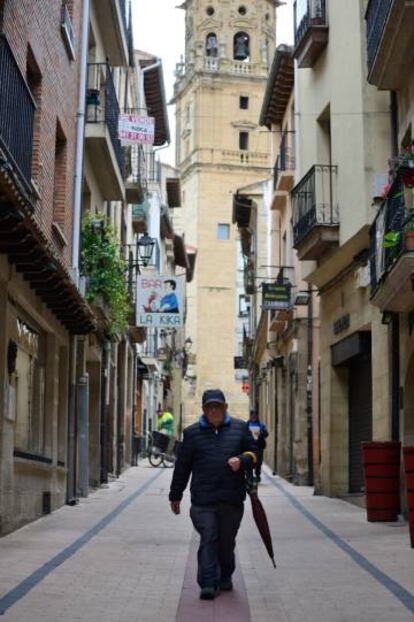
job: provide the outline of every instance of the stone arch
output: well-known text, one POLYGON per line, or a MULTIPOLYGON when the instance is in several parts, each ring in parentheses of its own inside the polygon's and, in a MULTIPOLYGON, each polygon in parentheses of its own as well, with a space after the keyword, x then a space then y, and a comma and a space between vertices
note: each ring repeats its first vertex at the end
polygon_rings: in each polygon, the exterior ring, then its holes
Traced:
POLYGON ((211 32, 207 34, 206 39, 206 56, 209 57, 217 57, 218 55, 218 48, 217 35, 213 32, 211 32))
POLYGON ((250 39, 249 35, 245 32, 239 31, 234 35, 233 46, 233 59, 241 61, 250 61, 250 39))

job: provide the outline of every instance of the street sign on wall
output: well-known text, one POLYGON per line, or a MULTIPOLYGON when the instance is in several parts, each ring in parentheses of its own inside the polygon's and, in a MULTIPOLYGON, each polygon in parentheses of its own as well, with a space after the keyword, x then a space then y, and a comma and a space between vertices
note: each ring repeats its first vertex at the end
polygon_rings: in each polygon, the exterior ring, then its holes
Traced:
POLYGON ((184 292, 185 276, 155 275, 157 276, 139 276, 137 280, 137 326, 156 327, 165 328, 169 327, 174 328, 183 326, 184 304, 184 292))
POLYGON ((150 117, 131 114, 120 114, 118 124, 118 135, 120 140, 123 145, 132 144, 153 144, 155 132, 155 121, 154 117, 150 117))
POLYGON ((291 283, 287 282, 285 283, 264 283, 262 286, 262 310, 280 310, 289 309, 291 306, 291 283))

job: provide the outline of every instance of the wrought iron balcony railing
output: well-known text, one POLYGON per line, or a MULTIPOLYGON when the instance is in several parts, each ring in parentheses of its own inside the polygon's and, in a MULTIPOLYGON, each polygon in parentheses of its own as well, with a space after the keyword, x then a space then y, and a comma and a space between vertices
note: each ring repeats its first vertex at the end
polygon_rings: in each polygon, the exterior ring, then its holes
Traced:
POLYGON ((314 227, 321 226, 326 226, 339 225, 339 213, 337 199, 337 166, 327 165, 314 165, 295 187, 291 192, 292 201, 294 246, 296 247, 314 227))
POLYGON ((280 152, 276 160, 274 168, 274 177, 273 175, 274 185, 273 183, 274 190, 276 190, 278 183, 280 172, 295 169, 295 154, 293 146, 289 145, 288 142, 287 136, 291 136, 290 140, 293 141, 293 132, 288 134, 283 134, 280 146, 280 152))
POLYGON ((368 72, 370 73, 380 44, 384 29, 386 23, 394 0, 370 0, 366 11, 367 35, 367 48, 368 72))
POLYGON ((161 163, 156 157, 156 153, 150 153, 146 159, 146 170, 147 178, 148 182, 157 183, 159 184, 161 181, 161 163))
POLYGON ((7 157, 11 158, 13 164, 19 171, 24 181, 29 185, 31 180, 34 123, 36 104, 15 59, 11 49, 4 34, 0 34, 0 146, 5 150, 7 157))
POLYGON ((124 178, 125 164, 125 159, 124 150, 118 137, 118 124, 120 111, 111 69, 107 63, 90 63, 88 66, 88 88, 86 105, 87 107, 87 123, 105 123, 108 129, 111 141, 119 168, 122 175, 124 178))
POLYGON ((140 352, 140 356, 143 357, 153 358, 157 359, 158 355, 158 346, 159 342, 158 335, 158 330, 155 328, 147 328, 147 337, 145 342, 142 346, 140 352))
POLYGON ((300 45, 311 26, 327 26, 326 4, 326 0, 297 0, 294 4, 294 44, 296 49, 300 45))
POLYGON ((397 178, 393 184, 388 194, 377 214, 370 231, 370 263, 371 285, 371 296, 375 295, 381 283, 401 255, 405 250, 405 233, 407 229, 414 230, 414 210, 406 210, 402 178, 397 178))

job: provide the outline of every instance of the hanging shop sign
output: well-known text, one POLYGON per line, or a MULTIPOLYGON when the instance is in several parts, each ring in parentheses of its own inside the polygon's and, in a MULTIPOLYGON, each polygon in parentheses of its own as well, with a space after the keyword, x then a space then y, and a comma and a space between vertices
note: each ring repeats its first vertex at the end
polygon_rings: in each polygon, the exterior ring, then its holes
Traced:
POLYGON ((155 121, 154 117, 150 117, 131 114, 120 114, 118 124, 118 135, 120 140, 123 145, 132 144, 154 144, 155 128, 155 121))
POLYGON ((280 310, 289 309, 291 306, 291 283, 287 282, 288 283, 267 283, 262 285, 262 310, 280 310))
POLYGON ((185 276, 179 276, 162 275, 158 276, 138 276, 137 281, 137 326, 168 328, 175 328, 183 326, 184 304, 185 276))

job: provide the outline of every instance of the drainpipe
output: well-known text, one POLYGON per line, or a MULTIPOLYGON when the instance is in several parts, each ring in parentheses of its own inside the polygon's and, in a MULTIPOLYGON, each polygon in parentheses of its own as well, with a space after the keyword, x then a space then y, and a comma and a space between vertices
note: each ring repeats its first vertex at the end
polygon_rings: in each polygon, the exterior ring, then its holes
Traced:
POLYGON ((82 200, 84 149, 85 121, 85 111, 87 76, 88 50, 89 39, 90 0, 83 1, 81 47, 79 93, 77 119, 76 154, 74 182, 74 200, 73 219, 72 242, 72 276, 77 286, 79 285, 80 234, 81 224, 82 200))
MULTIPOLYGON (((83 167, 84 134, 85 124, 86 78, 87 67, 89 32, 90 0, 84 0, 82 16, 82 30, 80 56, 80 76, 77 119, 76 152, 74 183, 74 197, 72 239, 72 278, 78 288, 79 285, 79 265, 80 231, 83 167)), ((74 334, 70 339, 70 356, 68 402, 68 428, 67 451, 67 502, 70 506, 76 503, 76 490, 77 421, 76 386, 77 338, 74 334)))
POLYGON ((89 489, 89 378, 86 371, 79 379, 77 384, 79 427, 79 489, 81 497, 87 497, 89 489))
MULTIPOLYGON (((391 435, 392 441, 400 441, 400 318, 398 313, 393 313, 390 325, 391 357, 391 393, 392 397, 391 410, 391 435)), ((396 91, 391 91, 390 98, 391 143, 393 156, 398 155, 398 100, 396 91)))
POLYGON ((313 360, 313 293, 312 286, 309 282, 308 287, 308 293, 309 297, 308 301, 307 334, 307 365, 306 386, 307 406, 306 410, 307 416, 307 451, 308 473, 308 485, 312 486, 314 482, 313 467, 313 410, 312 408, 313 394, 312 390, 313 386, 313 370, 312 366, 313 360))

